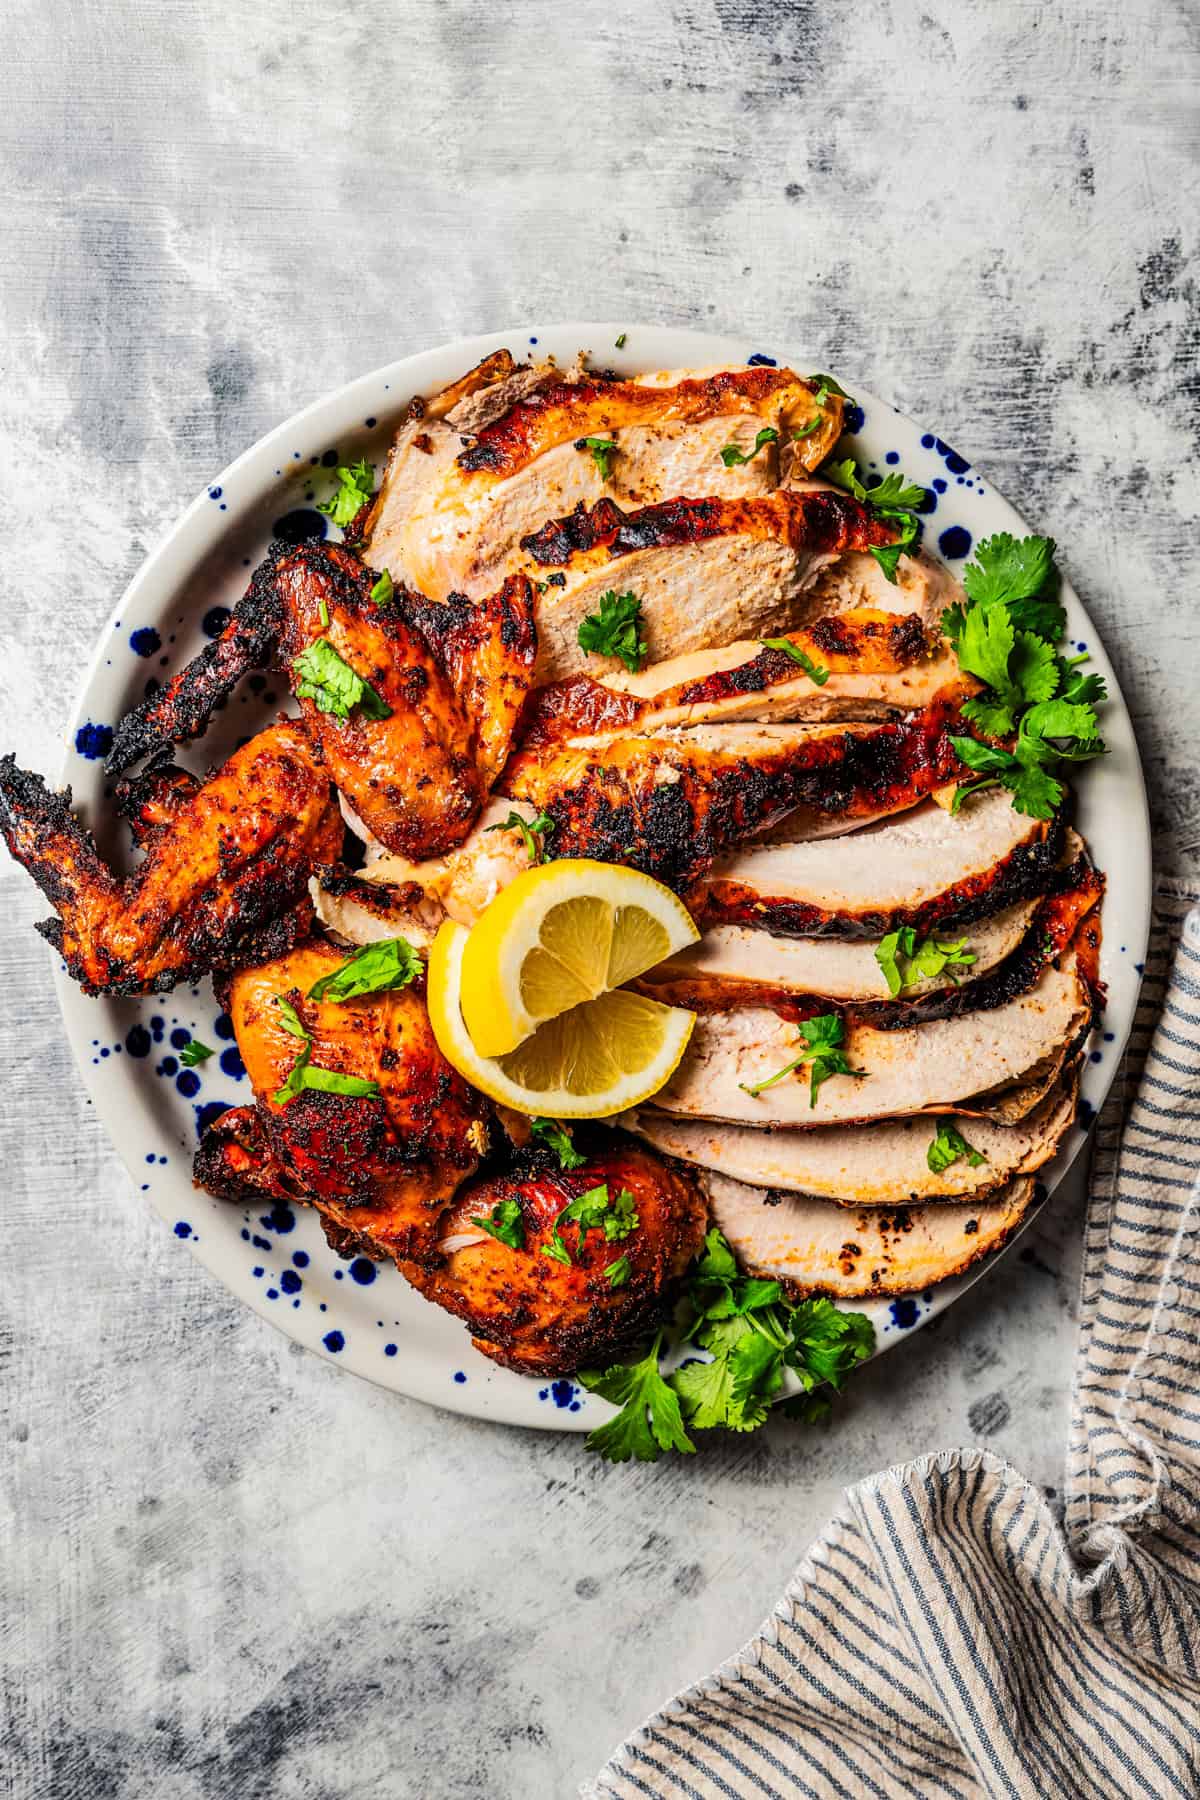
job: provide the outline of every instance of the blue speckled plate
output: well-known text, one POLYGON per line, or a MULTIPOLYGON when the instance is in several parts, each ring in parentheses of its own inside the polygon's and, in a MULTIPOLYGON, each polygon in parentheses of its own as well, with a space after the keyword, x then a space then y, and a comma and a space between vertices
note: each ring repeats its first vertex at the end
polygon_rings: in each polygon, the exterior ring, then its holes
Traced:
MULTIPOLYGON (((308 1348, 386 1387, 459 1411, 532 1426, 591 1427, 609 1410, 569 1382, 543 1383, 500 1370, 471 1349, 464 1327, 417 1296, 394 1270, 335 1258, 311 1213, 243 1211, 194 1191, 189 1172, 199 1129, 217 1110, 250 1097, 236 1049, 208 985, 142 1001, 87 1000, 59 968, 59 995, 68 1032, 91 1096, 136 1184, 186 1248, 257 1312, 308 1348), (179 1068, 178 1048, 192 1032, 222 1052, 194 1071, 179 1068)), ((364 456, 380 465, 400 412, 412 394, 438 389, 501 345, 520 358, 532 347, 568 362, 581 347, 622 371, 780 360, 805 371, 814 359, 779 346, 620 322, 542 327, 479 337, 391 363, 298 414, 217 475, 141 569, 118 606, 93 659, 71 724, 62 776, 111 855, 123 854, 103 804, 102 762, 114 722, 155 681, 184 664, 217 630, 275 529, 312 528, 312 496, 330 491, 329 467, 364 456)), ((1082 1120, 1089 1121, 1107 1091, 1133 1017, 1150 911, 1150 838, 1145 794, 1131 724, 1102 646, 1075 595, 1066 589, 1070 634, 1109 681, 1105 731, 1112 753, 1080 780, 1080 824, 1109 879, 1101 972, 1111 993, 1108 1014, 1084 1075, 1082 1120)), ((1021 519, 962 456, 870 394, 845 370, 845 384, 858 396, 857 455, 874 469, 896 462, 935 496, 924 540, 957 570, 977 537, 999 529, 1024 530, 1021 519)), ((258 676, 244 684, 191 761, 198 769, 268 722, 285 695, 258 676)), ((972 1274, 910 1301, 871 1303, 881 1351, 950 1304, 978 1275, 972 1274)), ((1047 1174, 1051 1190, 1085 1142, 1082 1127, 1047 1174)))

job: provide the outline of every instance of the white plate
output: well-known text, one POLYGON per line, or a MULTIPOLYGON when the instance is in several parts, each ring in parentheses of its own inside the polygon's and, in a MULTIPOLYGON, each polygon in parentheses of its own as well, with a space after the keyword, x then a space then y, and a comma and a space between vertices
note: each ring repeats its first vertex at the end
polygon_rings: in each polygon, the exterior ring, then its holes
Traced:
MULTIPOLYGON (((359 1261, 346 1266, 329 1251, 313 1213, 244 1211, 193 1190, 190 1171, 200 1109, 250 1097, 208 985, 138 1002, 86 998, 59 967, 58 989, 66 1026, 90 1094, 137 1186, 190 1250, 234 1293, 297 1341, 343 1367, 397 1391, 465 1413, 529 1425, 587 1429, 609 1410, 569 1382, 540 1382, 499 1369, 473 1350, 463 1326, 419 1297, 394 1270, 359 1261), (192 1033, 226 1053, 188 1074, 173 1068, 172 1032, 192 1033)), ((777 345, 618 322, 542 327, 483 336, 400 360, 345 387, 283 424, 217 476, 145 563, 115 610, 82 687, 62 774, 110 854, 124 854, 105 810, 96 728, 109 727, 144 694, 146 680, 182 666, 218 626, 211 609, 236 603, 279 518, 304 506, 304 478, 314 465, 365 457, 380 465, 400 411, 413 394, 436 390, 502 345, 520 359, 532 349, 568 362, 581 347, 619 372, 746 362, 762 355, 807 372, 824 361, 777 345)), ((1109 1008, 1083 1079, 1083 1121, 1101 1105, 1132 1022, 1150 914, 1150 843, 1146 799, 1131 723, 1103 649, 1083 607, 1067 588, 1068 634, 1109 682, 1103 729, 1112 753, 1079 780, 1080 825, 1108 878, 1101 973, 1109 988, 1109 1008)), ((1000 529, 1025 530, 1019 516, 966 461, 840 371, 865 413, 856 446, 859 459, 881 469, 892 452, 907 475, 938 492, 937 508, 926 520, 925 544, 960 571, 971 541, 1000 529)), ((258 695, 245 682, 191 761, 198 769, 268 722, 285 689, 258 679, 258 695)), ((950 1304, 977 1276, 969 1275, 912 1300, 868 1303, 882 1350, 950 1304)), ((1053 1188, 1085 1140, 1080 1128, 1046 1176, 1053 1188)))

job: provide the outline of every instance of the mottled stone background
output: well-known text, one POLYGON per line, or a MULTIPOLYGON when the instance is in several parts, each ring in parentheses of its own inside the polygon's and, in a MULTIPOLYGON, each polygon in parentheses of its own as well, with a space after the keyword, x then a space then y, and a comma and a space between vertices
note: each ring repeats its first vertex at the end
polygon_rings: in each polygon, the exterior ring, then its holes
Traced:
MULTIPOLYGON (((56 769, 67 707, 102 622, 151 543, 218 468, 282 417, 358 372, 455 335, 531 318, 608 317, 706 324, 797 346, 939 427, 1058 540, 1112 651, 1140 726, 1164 867, 1193 863, 1200 837, 1197 761, 1197 175, 1200 14, 1192 0, 857 0, 530 5, 529 0, 264 0, 242 7, 177 0, 6 0, 0 82, 0 484, 6 641, 0 664, 0 740, 38 768, 56 769)), ((226 1297, 137 1198, 86 1103, 58 1029, 47 957, 28 927, 45 908, 6 864, 0 984, 4 1004, 0 1320, 3 1422, 0 1642, 6 1698, 0 1792, 81 1800, 423 1800, 563 1796, 655 1702, 729 1652, 771 1605, 844 1483, 898 1457, 983 1440, 1051 1488, 1059 1483, 1074 1330, 1078 1207, 1063 1196, 1001 1273, 860 1380, 834 1431, 809 1437, 781 1427, 652 1469, 607 1469, 574 1438, 489 1428, 393 1398, 305 1355, 226 1297)))

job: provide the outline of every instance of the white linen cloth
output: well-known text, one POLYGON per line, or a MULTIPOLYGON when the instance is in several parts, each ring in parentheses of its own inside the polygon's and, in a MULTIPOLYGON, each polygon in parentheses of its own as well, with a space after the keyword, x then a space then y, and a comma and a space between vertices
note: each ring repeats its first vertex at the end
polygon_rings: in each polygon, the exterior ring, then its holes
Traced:
POLYGON ((1141 1002, 1127 1058, 1098 1124, 1083 1268, 1079 1346, 1062 1528, 1038 1488, 984 1449, 955 1449, 888 1470, 854 1486, 757 1636, 709 1679, 677 1696, 627 1741, 584 1793, 585 1800, 716 1800, 925 1796, 1132 1800, 1195 1800, 1200 1793, 1200 908, 1188 911, 1194 897, 1173 886, 1160 893, 1141 1002))

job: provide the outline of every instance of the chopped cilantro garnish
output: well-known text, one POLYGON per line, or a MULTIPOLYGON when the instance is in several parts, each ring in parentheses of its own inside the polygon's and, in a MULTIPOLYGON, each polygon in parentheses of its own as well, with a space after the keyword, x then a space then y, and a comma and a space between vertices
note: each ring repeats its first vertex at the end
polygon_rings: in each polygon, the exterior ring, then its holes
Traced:
POLYGON ((625 1188, 611 1201, 607 1184, 600 1184, 580 1194, 558 1213, 553 1225, 550 1244, 542 1246, 542 1253, 554 1260, 569 1265, 573 1260, 563 1236, 563 1227, 574 1223, 579 1227, 575 1255, 582 1253, 586 1233, 591 1230, 602 1230, 606 1241, 618 1241, 630 1235, 638 1227, 639 1219, 632 1194, 625 1188))
POLYGON ((319 978, 308 991, 309 998, 339 1003, 370 994, 406 987, 421 973, 424 965, 414 946, 404 936, 372 942, 361 946, 338 968, 319 978))
POLYGON ((648 642, 640 635, 641 619, 641 602, 633 592, 618 593, 609 589, 601 596, 599 613, 586 616, 579 626, 577 636, 580 648, 589 653, 597 653, 617 657, 630 672, 636 673, 648 649, 648 642))
POLYGON ((871 548, 870 553, 891 583, 896 584, 899 557, 911 548, 919 533, 918 509, 926 501, 926 489, 911 482, 900 471, 892 471, 870 488, 862 481, 855 459, 847 457, 839 462, 830 460, 821 466, 818 473, 869 507, 877 516, 898 526, 901 534, 893 545, 871 548))
POLYGON ((328 629, 330 622, 330 617, 327 603, 325 598, 321 595, 318 602, 318 615, 323 629, 328 629))
POLYGON ((615 1288, 628 1284, 632 1271, 632 1265, 628 1254, 623 1254, 609 1265, 605 1272, 610 1288, 615 1288))
POLYGON ((311 698, 320 712, 345 719, 357 705, 366 718, 379 720, 389 718, 392 710, 369 681, 359 675, 341 656, 327 638, 317 638, 293 660, 293 670, 298 679, 295 691, 298 698, 311 698))
POLYGON ((318 503, 317 509, 331 518, 334 524, 343 528, 351 523, 366 502, 371 499, 374 491, 374 468, 364 460, 350 467, 338 467, 336 472, 339 484, 337 491, 328 501, 318 503))
POLYGON ((183 1046, 179 1054, 180 1063, 186 1068, 193 1068, 211 1058, 216 1053, 213 1049, 197 1039, 191 1038, 187 1044, 183 1046))
POLYGON ((728 444, 721 449, 720 456, 723 463, 727 467, 749 463, 767 444, 778 441, 779 433, 776 428, 767 426, 759 430, 752 450, 744 452, 735 444, 728 444))
POLYGON ((836 1074, 847 1074, 861 1079, 861 1073, 850 1066, 841 1047, 844 1041, 844 1024, 840 1014, 830 1013, 801 1021, 798 1025, 799 1034, 806 1047, 798 1057, 762 1081, 751 1085, 739 1083, 742 1090, 755 1097, 807 1063, 810 1076, 810 1107, 815 1106, 819 1089, 827 1079, 836 1074))
POLYGON ((535 1117, 532 1121, 532 1133, 558 1155, 560 1169, 567 1171, 583 1166, 587 1159, 575 1149, 571 1134, 561 1122, 550 1118, 535 1117))
POLYGON ((614 341, 614 347, 619 349, 625 346, 627 339, 627 334, 622 331, 614 341))
POLYGON ((824 405, 825 400, 832 394, 847 400, 852 399, 835 379, 827 374, 813 374, 809 379, 818 383, 815 398, 817 405, 824 405))
POLYGON ((485 828, 485 832, 493 832, 514 830, 520 833, 531 863, 535 865, 545 860, 545 838, 556 829, 555 821, 545 812, 541 812, 532 820, 527 820, 514 809, 510 811, 505 820, 485 828))
MULTIPOLYGON (((903 926, 885 936, 875 949, 875 959, 886 980, 890 996, 894 999, 906 988, 913 986, 921 979, 933 979, 949 968, 973 965, 977 959, 968 949, 966 937, 950 944, 944 943, 932 936, 918 940, 915 928, 903 926)), ((950 980, 956 983, 957 977, 951 972, 950 980)))
POLYGON ((389 571, 384 569, 372 586, 369 596, 372 603, 378 607, 386 606, 391 604, 394 596, 394 585, 389 571))
POLYGON ((590 452, 601 479, 606 482, 610 479, 613 460, 619 449, 614 439, 597 436, 592 436, 576 440, 575 448, 581 451, 586 450, 590 452))
POLYGON ((979 1167, 989 1159, 974 1149, 953 1125, 943 1120, 938 1120, 934 1137, 927 1150, 927 1165, 933 1173, 940 1174, 965 1156, 970 1167, 979 1167))
POLYGON ((471 1223, 510 1248, 523 1249, 525 1241, 524 1219, 519 1203, 511 1198, 495 1203, 488 1217, 471 1217, 471 1223))
POLYGON ((785 637, 760 639, 764 647, 783 652, 799 665, 816 685, 823 686, 829 678, 829 669, 816 663, 802 647, 785 637))
POLYGON ((304 1089, 321 1091, 355 1097, 378 1097, 381 1090, 375 1081, 325 1069, 311 1064, 313 1041, 311 1034, 299 1016, 293 1004, 281 993, 273 996, 280 1013, 280 1022, 288 1033, 302 1041, 301 1052, 284 1083, 272 1096, 276 1105, 285 1106, 304 1089))

